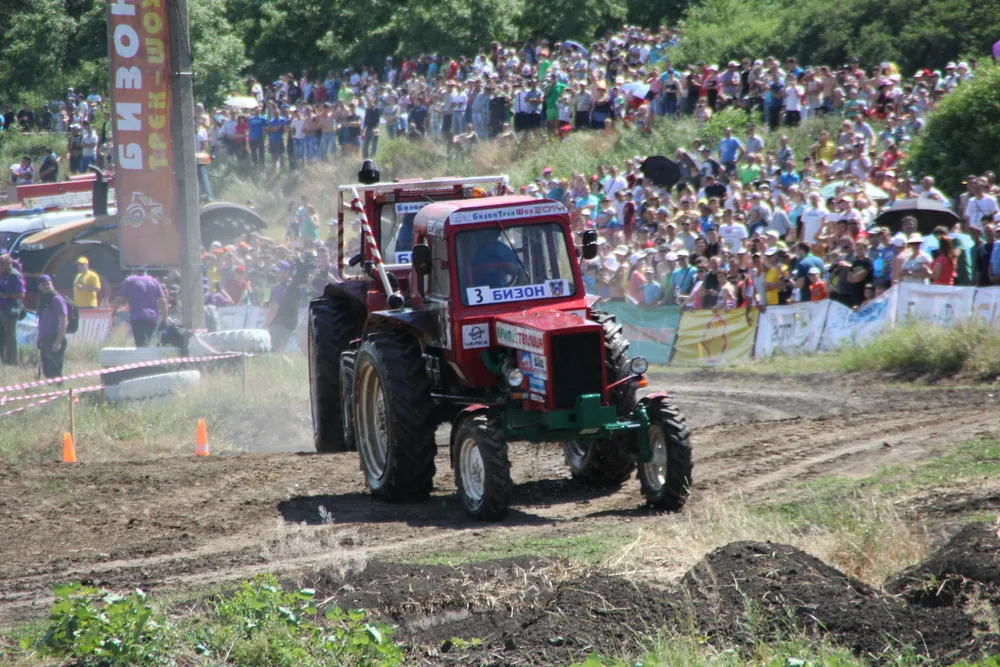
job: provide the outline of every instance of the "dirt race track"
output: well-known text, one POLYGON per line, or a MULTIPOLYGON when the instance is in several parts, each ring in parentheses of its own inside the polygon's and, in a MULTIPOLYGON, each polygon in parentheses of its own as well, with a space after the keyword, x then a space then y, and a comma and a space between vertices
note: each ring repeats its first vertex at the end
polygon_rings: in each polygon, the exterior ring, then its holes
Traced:
MULTIPOLYGON (((683 518, 644 511, 636 479, 614 493, 587 492, 570 482, 559 450, 516 444, 511 449, 515 487, 511 513, 503 523, 486 525, 466 519, 457 504, 446 447, 440 447, 435 495, 420 505, 388 505, 372 501, 364 488, 356 454, 318 455, 305 453, 253 454, 101 464, 0 465, 0 621, 44 615, 52 582, 81 579, 103 586, 161 591, 196 589, 270 570, 285 574, 349 571, 361 562, 371 567, 426 552, 477 550, 487 541, 567 536, 629 522, 655 530, 657 524, 683 518)), ((650 385, 672 391, 688 418, 695 451, 695 483, 690 508, 706 495, 739 492, 758 497, 821 474, 862 475, 880 466, 921 460, 978 434, 1000 432, 996 400, 983 389, 890 390, 866 382, 822 376, 796 378, 696 373, 653 377, 650 385)), ((531 571, 531 563, 508 563, 496 567, 531 571)), ((288 450, 307 450, 311 443, 289 442, 288 450)), ((397 580, 416 576, 398 565, 397 580)), ((364 587, 350 586, 362 604, 364 587)), ((439 445, 448 442, 446 429, 438 432, 439 445)), ((308 419, 308 406, 301 406, 302 419, 308 419)), ((646 620, 658 623, 659 611, 646 620)))

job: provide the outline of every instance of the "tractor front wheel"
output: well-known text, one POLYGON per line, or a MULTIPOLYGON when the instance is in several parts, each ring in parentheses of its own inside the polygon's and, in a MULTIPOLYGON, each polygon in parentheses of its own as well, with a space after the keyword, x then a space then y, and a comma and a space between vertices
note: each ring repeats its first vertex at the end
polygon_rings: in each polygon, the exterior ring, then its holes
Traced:
POLYGON ((467 416, 457 425, 454 438, 453 464, 458 495, 467 513, 474 518, 490 521, 500 520, 504 517, 508 509, 512 486, 507 444, 495 423, 482 414, 467 416))
POLYGON ((435 467, 435 424, 431 419, 433 404, 419 344, 404 332, 374 333, 362 343, 355 358, 355 379, 354 392, 356 437, 363 473, 373 496, 390 501, 419 501, 427 498, 432 490, 435 467))
POLYGON ((664 398, 649 402, 647 409, 650 422, 648 434, 652 460, 638 465, 638 475, 647 504, 659 510, 679 511, 684 505, 689 495, 692 478, 692 452, 689 433, 684 419, 678 409, 664 398))

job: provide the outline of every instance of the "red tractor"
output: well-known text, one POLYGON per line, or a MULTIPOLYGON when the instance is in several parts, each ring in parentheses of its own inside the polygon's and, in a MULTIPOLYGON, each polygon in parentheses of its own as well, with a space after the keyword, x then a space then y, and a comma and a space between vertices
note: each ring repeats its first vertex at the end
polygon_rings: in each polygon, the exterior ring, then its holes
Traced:
MULTIPOLYGON (((374 166, 368 163, 359 174, 362 185, 340 188, 338 278, 309 307, 309 369, 315 442, 318 452, 357 450, 371 495, 390 501, 420 501, 431 493, 435 471, 435 430, 446 421, 451 423, 451 457, 459 497, 469 515, 488 520, 502 519, 508 507, 511 487, 508 441, 560 442, 573 477, 591 486, 616 486, 627 480, 636 468, 647 503, 658 509, 679 510, 687 500, 691 479, 691 448, 685 421, 666 393, 654 393, 637 399, 637 389, 645 385, 646 360, 629 357, 629 345, 614 317, 591 308, 592 300, 585 295, 567 210, 558 202, 521 196, 495 196, 504 187, 502 176, 380 183, 374 166), (355 255, 345 264, 344 232, 357 224, 355 255)), ((597 255, 597 233, 583 232, 581 252, 585 259, 597 255)))

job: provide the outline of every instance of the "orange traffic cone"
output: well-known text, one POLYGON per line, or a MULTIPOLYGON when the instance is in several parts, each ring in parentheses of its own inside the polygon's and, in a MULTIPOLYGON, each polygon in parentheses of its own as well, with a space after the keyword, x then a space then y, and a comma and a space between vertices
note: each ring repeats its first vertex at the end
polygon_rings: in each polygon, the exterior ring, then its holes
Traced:
POLYGON ((196 436, 196 445, 195 456, 210 456, 206 423, 203 418, 198 421, 196 436))
POLYGON ((65 431, 63 442, 63 463, 77 463, 77 458, 75 448, 71 433, 65 431))

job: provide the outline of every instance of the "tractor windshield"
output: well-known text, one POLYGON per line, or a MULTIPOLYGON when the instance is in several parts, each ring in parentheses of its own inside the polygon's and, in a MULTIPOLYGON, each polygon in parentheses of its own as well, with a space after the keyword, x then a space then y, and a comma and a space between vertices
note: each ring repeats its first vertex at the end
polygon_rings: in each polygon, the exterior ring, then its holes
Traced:
POLYGON ((554 223, 500 226, 460 232, 456 237, 456 248, 459 288, 463 304, 471 306, 570 296, 577 293, 566 239, 561 226, 554 223))
POLYGON ((387 264, 409 264, 411 260, 411 253, 413 242, 413 225, 417 212, 427 204, 424 202, 409 202, 383 205, 380 211, 380 248, 387 264))

